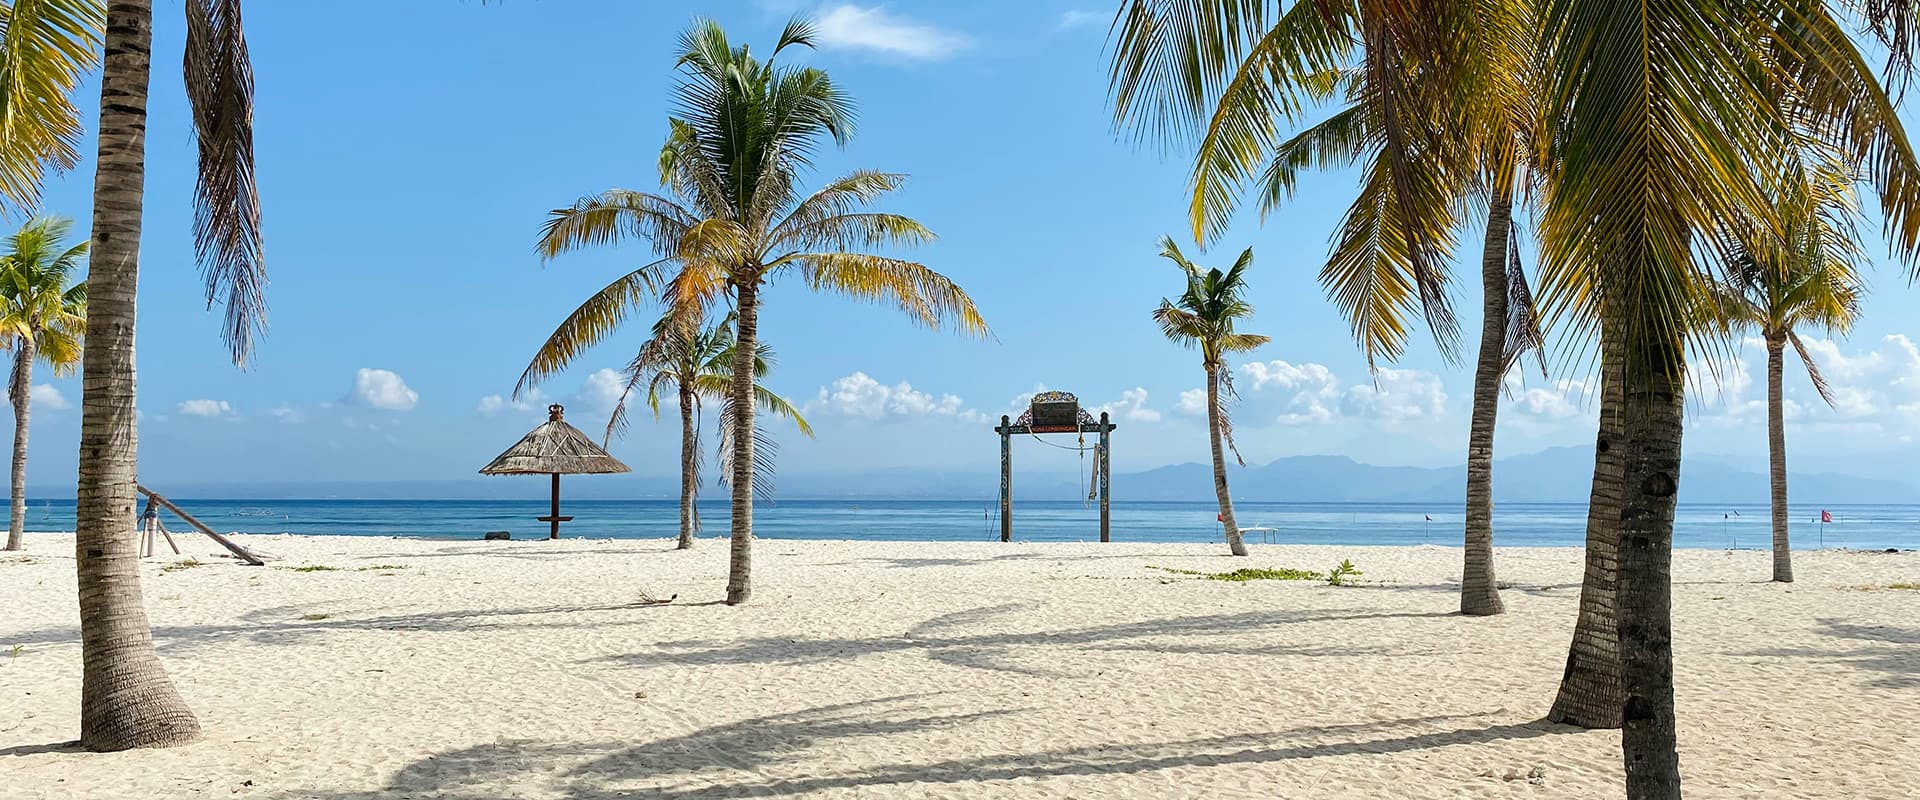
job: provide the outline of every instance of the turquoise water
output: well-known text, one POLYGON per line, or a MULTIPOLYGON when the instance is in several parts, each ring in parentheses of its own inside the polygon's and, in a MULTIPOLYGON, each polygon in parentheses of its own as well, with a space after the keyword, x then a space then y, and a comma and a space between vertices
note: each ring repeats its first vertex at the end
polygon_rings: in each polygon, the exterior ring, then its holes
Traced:
MULTIPOLYGON (((548 526, 533 519, 548 513, 545 500, 235 500, 178 498, 175 502, 217 531, 230 532, 477 538, 485 530, 510 530, 516 538, 544 538, 548 526)), ((762 538, 986 541, 998 538, 998 514, 992 502, 900 500, 880 501, 789 500, 755 507, 755 531, 762 538)), ((1235 506, 1241 525, 1279 527, 1281 541, 1292 543, 1377 545, 1456 544, 1463 526, 1458 504, 1242 503, 1235 506)), ((1822 526, 1817 507, 1794 508, 1791 532, 1795 548, 1920 549, 1920 505, 1828 506, 1835 522, 1822 526)), ((562 512, 576 518, 562 527, 562 536, 597 538, 666 538, 677 533, 677 502, 669 500, 585 500, 566 502, 562 512)), ((1219 540, 1214 508, 1211 503, 1115 502, 1112 507, 1112 537, 1115 541, 1194 542, 1219 540)), ((1767 548, 1771 542, 1765 505, 1692 506, 1683 504, 1676 515, 1675 546, 1690 548, 1767 548)), ((1508 504, 1495 508, 1495 543, 1506 546, 1578 546, 1583 542, 1586 508, 1581 504, 1508 504)), ((1099 512, 1076 501, 1028 501, 1014 505, 1014 538, 1032 541, 1097 540, 1099 512)), ((72 530, 73 501, 32 500, 26 525, 29 530, 72 530)), ((727 507, 715 501, 701 506, 706 536, 723 536, 727 529, 727 507)), ((169 530, 187 530, 186 524, 167 516, 169 530)))

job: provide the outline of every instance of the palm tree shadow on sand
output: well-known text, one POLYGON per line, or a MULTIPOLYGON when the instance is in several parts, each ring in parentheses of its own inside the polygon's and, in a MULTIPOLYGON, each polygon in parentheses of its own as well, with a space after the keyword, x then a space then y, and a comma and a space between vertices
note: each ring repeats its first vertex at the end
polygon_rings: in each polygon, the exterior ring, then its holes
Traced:
POLYGON ((1019 712, 1019 708, 957 714, 930 707, 938 695, 907 695, 808 708, 797 712, 744 719, 646 743, 506 741, 434 754, 404 766, 382 787, 367 792, 329 793, 290 788, 277 797, 360 800, 399 796, 445 800, 477 800, 530 795, 586 800, 639 797, 679 800, 796 796, 835 790, 880 790, 937 784, 956 786, 1076 776, 1122 776, 1185 767, 1254 765, 1327 756, 1394 753, 1537 737, 1579 729, 1543 723, 1488 725, 1481 714, 1431 716, 1182 740, 1060 748, 1030 753, 1008 753, 834 770, 801 763, 808 757, 863 737, 911 735, 967 726, 1019 712))

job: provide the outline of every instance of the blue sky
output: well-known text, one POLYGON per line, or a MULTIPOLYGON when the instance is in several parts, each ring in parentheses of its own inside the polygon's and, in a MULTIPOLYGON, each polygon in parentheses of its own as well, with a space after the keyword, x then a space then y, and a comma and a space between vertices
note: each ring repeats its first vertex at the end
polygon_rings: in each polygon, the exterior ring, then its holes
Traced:
MULTIPOLYGON (((770 386, 806 406, 820 439, 783 432, 782 469, 811 472, 876 467, 953 469, 989 484, 998 449, 988 424, 1038 387, 1065 389, 1116 414, 1115 469, 1125 471, 1206 458, 1197 356, 1163 341, 1147 314, 1181 279, 1155 255, 1157 237, 1183 228, 1185 161, 1112 132, 1102 49, 1112 3, 1059 0, 961 3, 631 2, 252 3, 246 22, 257 73, 256 150, 265 221, 271 329, 250 372, 228 366, 190 254, 192 151, 177 67, 183 38, 177 1, 157 4, 139 343, 142 476, 151 482, 445 479, 468 476, 537 420, 545 400, 565 402, 576 425, 596 431, 607 407, 609 379, 644 335, 644 317, 518 408, 504 399, 535 347, 575 303, 646 256, 640 246, 574 254, 542 266, 530 248, 547 211, 607 187, 654 188, 652 165, 665 127, 673 39, 697 12, 718 17, 734 37, 766 48, 789 14, 809 11, 822 22, 822 48, 800 57, 829 70, 860 101, 861 127, 849 148, 821 156, 813 183, 856 167, 911 173, 911 182, 886 208, 919 218, 942 238, 914 255, 959 282, 975 298, 997 337, 985 342, 917 329, 895 312, 778 284, 767 295, 761 330, 779 356, 770 386)), ((1296 202, 1263 222, 1248 213, 1202 264, 1254 247, 1252 330, 1275 338, 1240 368, 1239 440, 1250 463, 1304 453, 1345 453, 1374 464, 1458 464, 1464 451, 1470 370, 1447 364, 1425 340, 1374 380, 1314 277, 1355 184, 1352 173, 1331 173, 1306 183, 1296 202)), ((1910 451, 1920 420, 1919 298, 1894 264, 1877 268, 1863 322, 1847 340, 1815 343, 1842 395, 1839 410, 1821 408, 1801 374, 1788 381, 1795 465, 1891 473, 1910 451)), ((1725 389, 1696 394, 1688 453, 1765 467, 1762 352, 1749 344, 1725 370, 1725 389)), ((1591 440, 1593 403, 1578 372, 1543 379, 1533 370, 1504 407, 1498 447, 1509 455, 1591 440)), ((31 483, 54 487, 72 480, 80 382, 49 378, 36 378, 31 483)), ((677 426, 641 418, 613 451, 643 474, 675 469, 677 426)), ((92 177, 89 164, 50 183, 44 209, 86 220, 92 177)), ((1029 445, 1018 452, 1022 469, 1075 470, 1074 454, 1029 445)), ((1465 330, 1477 331, 1477 290, 1456 288, 1465 330)), ((87 84, 80 104, 95 107, 98 84, 87 84)))

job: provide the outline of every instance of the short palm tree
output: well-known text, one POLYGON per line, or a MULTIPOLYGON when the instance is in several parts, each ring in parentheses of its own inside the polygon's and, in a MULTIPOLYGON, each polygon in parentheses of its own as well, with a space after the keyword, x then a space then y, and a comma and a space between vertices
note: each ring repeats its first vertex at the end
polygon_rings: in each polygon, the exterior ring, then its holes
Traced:
POLYGON ((1767 413, 1774 582, 1793 582, 1789 530, 1783 396, 1784 349, 1790 344, 1806 369, 1819 396, 1830 405, 1834 402, 1829 386, 1797 332, 1800 328, 1814 327, 1837 333, 1847 332, 1858 313, 1861 290, 1858 278, 1859 246, 1853 220, 1857 213, 1855 194, 1843 167, 1830 165, 1806 176, 1777 204, 1785 227, 1784 246, 1759 253, 1743 247, 1733 247, 1724 280, 1708 288, 1713 292, 1710 314, 1733 333, 1756 332, 1764 339, 1767 355, 1767 413))
MULTIPOLYGON (((751 361, 759 346, 758 318, 762 285, 781 275, 796 275, 808 288, 897 306, 917 323, 985 336, 988 329, 969 296, 954 282, 920 263, 856 250, 916 245, 933 240, 932 232, 906 216, 868 210, 871 204, 902 186, 904 175, 859 171, 831 181, 810 195, 799 192, 800 174, 823 139, 844 143, 852 133, 853 101, 819 68, 776 65, 773 60, 789 46, 812 46, 813 25, 797 19, 787 25, 768 60, 757 59, 747 46, 733 47, 718 23, 697 19, 681 37, 677 54, 676 107, 658 165, 668 196, 615 188, 553 212, 537 248, 547 259, 579 247, 609 244, 638 235, 650 240, 657 260, 613 281, 570 314, 536 356, 520 383, 523 388, 555 371, 618 326, 634 307, 664 285, 664 300, 675 314, 696 319, 715 304, 730 298, 736 310, 736 362, 727 400, 732 430, 754 431, 754 384, 751 361)), ((739 605, 750 598, 754 449, 756 436, 731 437, 731 542, 727 603, 739 605)))
MULTIPOLYGON (((200 736, 199 722, 180 697, 155 654, 140 587, 132 521, 136 512, 135 318, 145 181, 145 151, 152 48, 152 0, 112 0, 107 9, 88 277, 89 304, 85 342, 75 539, 83 670, 79 742, 93 751, 166 746, 192 741, 200 736)), ((236 365, 247 365, 265 321, 265 272, 253 157, 252 73, 241 18, 242 0, 186 0, 182 73, 198 150, 193 237, 209 304, 224 305, 223 338, 236 365)))
MULTIPOLYGON (((647 404, 658 418, 662 390, 673 392, 677 397, 682 431, 679 549, 693 548, 700 526, 697 498, 702 460, 699 451, 699 416, 705 401, 726 402, 736 355, 731 318, 702 329, 689 329, 680 318, 670 315, 655 323, 652 336, 625 370, 628 381, 608 423, 608 439, 626 428, 628 399, 644 384, 647 404)), ((812 428, 791 403, 762 386, 755 385, 755 398, 762 411, 793 420, 803 434, 812 437, 812 428)), ((754 362, 755 379, 763 379, 771 368, 772 350, 763 343, 754 362)), ((755 486, 771 490, 770 458, 762 457, 755 486)), ((723 448, 732 441, 730 429, 722 435, 723 448)))
POLYGON ((0 348, 13 350, 13 363, 8 391, 15 418, 11 486, 11 514, 6 550, 21 550, 26 509, 25 488, 33 363, 38 360, 48 365, 57 376, 72 375, 80 359, 86 311, 86 283, 75 281, 83 269, 88 243, 65 244, 73 221, 58 216, 33 219, 4 241, 5 252, 0 254, 0 348))
POLYGON ((1177 300, 1164 298, 1152 316, 1171 341, 1199 350, 1206 375, 1208 433, 1214 484, 1220 517, 1231 555, 1244 557, 1248 554, 1235 518, 1228 483, 1223 448, 1232 451, 1237 462, 1245 465, 1233 442, 1231 422, 1225 405, 1234 395, 1228 354, 1251 351, 1270 341, 1268 336, 1234 331, 1236 323, 1251 317, 1254 309, 1244 298, 1245 274, 1254 261, 1251 247, 1243 251, 1228 271, 1217 269, 1204 270, 1186 259, 1170 236, 1162 239, 1160 255, 1182 268, 1187 286, 1177 300))

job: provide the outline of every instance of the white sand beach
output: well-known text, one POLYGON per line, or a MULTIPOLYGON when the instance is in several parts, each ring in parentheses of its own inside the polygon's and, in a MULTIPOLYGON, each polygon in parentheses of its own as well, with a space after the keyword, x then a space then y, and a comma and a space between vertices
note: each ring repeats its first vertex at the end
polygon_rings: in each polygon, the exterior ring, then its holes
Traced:
MULTIPOLYGON (((574 798, 897 797, 925 798, 1620 797, 1619 735, 1543 724, 1572 626, 1581 555, 1577 549, 1500 549, 1497 559, 1510 614, 1477 620, 1455 615, 1459 549, 1255 545, 1252 559, 1228 559, 1213 545, 759 541, 755 601, 740 608, 720 606, 727 556, 722 540, 682 553, 664 541, 458 542, 344 537, 239 537, 285 560, 260 569, 217 558, 211 542, 191 536, 182 545, 206 565, 162 572, 171 558, 153 558, 143 580, 160 654, 208 733, 190 747, 100 755, 62 748, 76 736, 80 669, 70 536, 32 535, 28 555, 0 557, 0 795, 9 798, 574 798), (1358 588, 1297 581, 1222 582, 1178 577, 1148 565, 1213 571, 1249 566, 1323 569, 1345 557, 1365 571, 1358 588)), ((1920 581, 1920 554, 1796 553, 1799 584, 1769 585, 1765 552, 1680 551, 1675 558, 1675 640, 1682 765, 1690 798, 1894 798, 1920 795, 1920 591, 1865 587, 1920 581)))

